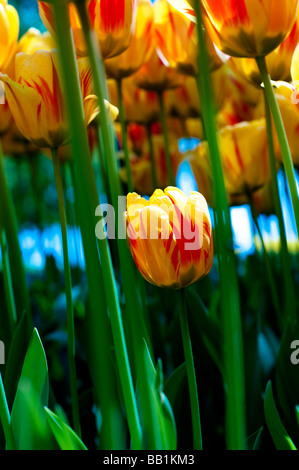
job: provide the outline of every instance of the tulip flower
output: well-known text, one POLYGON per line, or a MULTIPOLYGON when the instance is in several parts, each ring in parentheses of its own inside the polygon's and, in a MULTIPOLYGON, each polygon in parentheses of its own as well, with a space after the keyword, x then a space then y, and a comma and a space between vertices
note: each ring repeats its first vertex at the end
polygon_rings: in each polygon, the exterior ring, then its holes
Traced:
POLYGON ((180 189, 173 187, 167 187, 164 191, 156 190, 148 201, 135 193, 129 193, 127 197, 127 204, 126 219, 128 240, 132 255, 138 269, 145 279, 149 282, 160 287, 178 289, 188 286, 207 275, 212 267, 213 259, 213 245, 211 221, 207 204, 203 196, 197 192, 193 192, 188 198, 180 189))
MULTIPOLYGON (((111 0, 88 0, 86 3, 91 27, 94 31, 98 40, 103 59, 119 55, 129 47, 135 30, 135 26, 137 6, 137 0, 116 0, 112 3, 111 0)), ((82 57, 87 55, 86 45, 79 16, 75 5, 70 3, 69 8, 70 20, 77 54, 82 57)), ((55 23, 52 5, 46 2, 38 1, 40 16, 47 29, 55 37, 55 23)))
MULTIPOLYGON (((273 81, 291 81, 291 64, 294 51, 299 41, 299 14, 290 34, 288 36, 278 47, 265 58, 268 71, 273 81)), ((256 86, 260 86, 262 82, 262 79, 257 65, 255 60, 250 58, 231 58, 230 61, 236 72, 256 86)))
POLYGON ((196 182, 198 190, 205 198, 209 206, 212 207, 214 206, 213 197, 213 183, 212 172, 210 162, 208 156, 207 146, 207 142, 204 141, 193 150, 186 153, 185 157, 184 162, 188 162, 192 173, 196 182))
MULTIPOLYGON (((298 137, 299 121, 299 110, 298 89, 293 85, 286 82, 276 82, 275 87, 275 93, 278 104, 284 125, 287 137, 293 163, 297 168, 299 165, 298 137)), ((274 144, 277 152, 277 156, 280 161, 282 161, 282 156, 276 131, 273 129, 274 144)))
MULTIPOLYGON (((140 154, 131 153, 130 157, 130 161, 134 190, 145 195, 151 195, 155 188, 153 184, 151 170, 151 159, 150 150, 147 138, 143 143, 140 149, 140 154)), ((162 134, 156 134, 152 133, 153 159, 154 161, 157 183, 159 187, 166 187, 168 183, 168 177, 165 162, 165 152, 163 138, 162 134)), ((182 155, 179 151, 177 138, 170 132, 170 151, 172 170, 174 175, 176 175, 180 164, 182 160, 182 155)), ((120 175, 122 180, 126 182, 127 180, 125 168, 122 168, 120 175)))
POLYGON ((135 32, 129 47, 123 52, 116 57, 105 60, 105 67, 108 77, 118 80, 131 75, 138 70, 147 59, 151 49, 151 31, 153 27, 153 8, 150 0, 140 0, 138 6, 136 20, 136 25, 135 32))
MULTIPOLYGON (((175 3, 167 0, 157 0, 154 5, 155 32, 158 49, 171 67, 178 71, 194 77, 198 72, 197 67, 198 41, 195 21, 190 19, 190 15, 195 15, 190 5, 188 10, 174 6, 175 3)), ((224 58, 220 56, 214 45, 207 35, 206 42, 210 65, 210 69, 214 70, 222 66, 224 58)))
POLYGON ((14 52, 17 43, 19 32, 19 17, 17 12, 15 8, 11 5, 7 4, 7 0, 0 0, 0 29, 1 33, 0 40, 0 71, 4 71, 7 66, 8 66, 14 52))
MULTIPOLYGON (((124 79, 122 84, 123 100, 127 122, 132 122, 142 124, 149 124, 158 120, 159 118, 159 105, 157 96, 155 92, 148 91, 137 87, 134 81, 134 75, 124 79)), ((119 104, 116 82, 112 79, 108 79, 107 82, 110 102, 118 108, 119 104)))
MULTIPOLYGON (((5 85, 6 97, 14 119, 23 136, 38 146, 44 147, 57 148, 69 142, 69 127, 67 123, 65 107, 60 76, 58 53, 54 51, 46 51, 42 50, 30 55, 21 53, 16 56, 15 67, 15 81, 6 75, 1 74, 0 79, 5 85)), ((82 97, 84 103, 86 126, 95 118, 99 111, 96 98, 92 92, 91 72, 86 59, 80 59, 78 63, 81 83, 82 97)))
POLYGON ((204 21, 208 32, 212 40, 220 50, 231 56, 238 57, 249 57, 253 58, 266 56, 273 51, 284 41, 291 31, 296 20, 298 9, 298 0, 289 0, 283 3, 279 0, 232 0, 225 2, 220 2, 216 0, 202 0, 202 4, 204 12, 204 21))
MULTIPOLYGON (((184 76, 183 82, 181 86, 167 91, 165 94, 165 106, 168 113, 184 118, 201 116, 201 106, 199 98, 197 85, 195 77, 191 76, 184 76)), ((221 68, 211 73, 211 80, 214 92, 214 101, 215 111, 219 110, 226 98, 227 92, 227 73, 225 67, 221 67, 221 68)))
POLYGON ((218 139, 227 193, 234 196, 250 196, 250 194, 270 181, 271 175, 269 160, 267 136, 265 118, 249 122, 243 122, 232 126, 228 126, 222 129, 218 133, 218 139))
POLYGON ((148 91, 154 91, 161 94, 163 91, 175 88, 183 84, 183 76, 168 66, 159 55, 157 47, 153 47, 150 55, 148 59, 136 73, 132 77, 136 86, 148 91))

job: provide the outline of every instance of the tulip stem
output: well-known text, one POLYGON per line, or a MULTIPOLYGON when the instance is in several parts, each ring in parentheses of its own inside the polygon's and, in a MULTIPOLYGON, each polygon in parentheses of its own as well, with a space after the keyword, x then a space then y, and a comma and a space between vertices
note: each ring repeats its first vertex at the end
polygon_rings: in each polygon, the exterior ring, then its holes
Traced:
POLYGON ((16 444, 15 439, 12 428, 10 423, 11 419, 8 405, 5 392, 1 372, 0 375, 0 421, 2 425, 6 442, 6 448, 9 450, 16 450, 16 444))
POLYGON ((281 261, 285 291, 285 310, 287 313, 287 318, 291 321, 293 325, 297 323, 296 304, 296 299, 293 279, 291 273, 291 266, 284 221, 277 178, 277 171, 273 139, 271 113, 266 96, 264 96, 266 121, 267 127, 268 144, 270 165, 272 190, 275 208, 275 212, 278 220, 281 245, 281 261))
POLYGON ((252 218, 258 233, 262 246, 262 250, 267 274, 273 303, 278 319, 280 315, 280 304, 279 299, 277 293, 277 289, 275 285, 275 282, 267 250, 265 244, 263 235, 259 223, 258 218, 251 196, 249 195, 249 199, 252 218))
POLYGON ((265 57, 258 57, 256 60, 264 84, 266 97, 271 111, 275 126, 280 146, 284 166, 289 186, 297 230, 297 235, 299 235, 299 200, 296 182, 294 167, 286 133, 279 107, 267 68, 265 57))
POLYGON ((126 171, 128 192, 133 192, 134 187, 133 184, 130 161, 130 155, 128 145, 128 141, 127 128, 125 112, 123 99, 122 86, 122 79, 116 79, 117 87, 118 98, 119 112, 119 116, 121 125, 122 137, 122 146, 124 154, 126 171))
POLYGON ((150 122, 146 127, 147 129, 148 142, 149 148, 150 158, 151 170, 152 184, 153 190, 157 189, 158 188, 158 184, 156 171, 155 156, 153 142, 151 128, 150 122))
POLYGON ((215 234, 219 267, 219 279, 221 298, 222 321, 224 342, 224 373, 226 396, 226 443, 228 450, 246 450, 246 433, 245 388, 243 342, 240 299, 235 256, 233 249, 232 229, 219 148, 217 140, 217 134, 213 106, 213 95, 208 71, 209 67, 202 19, 201 2, 194 2, 194 9, 196 14, 199 45, 200 52, 197 56, 197 62, 198 70, 202 72, 197 74, 197 83, 202 109, 203 122, 206 136, 209 146, 211 163, 214 179, 215 221, 215 234))
POLYGON ((162 127, 163 136, 164 142, 164 146, 166 165, 168 177, 168 185, 173 186, 177 185, 176 184, 175 179, 173 173, 171 159, 169 140, 167 125, 166 114, 165 106, 163 96, 163 92, 157 92, 158 100, 159 101, 160 119, 162 127))
POLYGON ((70 388, 74 429, 78 436, 81 436, 81 432, 79 406, 77 388, 75 357, 75 339, 74 316, 72 294, 72 285, 68 251, 67 228, 66 214, 65 209, 62 178, 60 165, 57 148, 52 148, 52 155, 54 170, 58 201, 59 214, 61 227, 63 250, 64 274, 66 299, 67 321, 68 343, 68 356, 69 372, 70 388))
POLYGON ((5 175, 2 150, 1 141, 0 144, 0 215, 2 222, 2 226, 5 231, 8 247, 10 266, 14 266, 11 273, 17 309, 19 306, 20 316, 25 310, 27 315, 28 323, 30 326, 32 322, 30 300, 29 290, 26 281, 26 276, 18 236, 18 230, 15 210, 5 175))
POLYGON ((179 289, 178 294, 179 316, 183 347, 186 366, 190 400, 193 434, 193 442, 194 450, 202 450, 202 443, 201 424, 197 385, 194 362, 189 327, 185 298, 185 289, 179 289))
POLYGON ((0 241, 2 257, 3 275, 5 295, 7 307, 9 321, 10 331, 12 336, 17 322, 17 317, 16 308, 13 290, 12 284, 11 275, 6 237, 4 230, 0 226, 0 241))
MULTIPOLYGON (((125 337, 119 300, 107 238, 97 241, 100 252, 101 265, 106 268, 103 274, 103 280, 106 296, 107 305, 110 316, 111 328, 113 337, 118 370, 127 416, 128 424, 132 440, 132 445, 135 450, 140 450, 143 446, 143 439, 130 365, 125 337)), ((105 161, 112 202, 116 211, 119 202, 118 198, 121 194, 120 184, 114 146, 112 122, 109 121, 104 101, 107 97, 107 92, 105 72, 101 55, 94 33, 90 27, 85 2, 77 2, 76 6, 79 14, 86 43, 93 75, 95 92, 98 98, 101 111, 99 116, 101 133, 105 150, 105 161)), ((119 237, 117 232, 117 241, 119 250, 120 264, 124 285, 126 301, 127 302, 127 294, 136 296, 136 291, 132 281, 135 276, 135 272, 130 270, 132 261, 125 238, 119 237)), ((134 306, 136 312, 136 301, 134 306)))

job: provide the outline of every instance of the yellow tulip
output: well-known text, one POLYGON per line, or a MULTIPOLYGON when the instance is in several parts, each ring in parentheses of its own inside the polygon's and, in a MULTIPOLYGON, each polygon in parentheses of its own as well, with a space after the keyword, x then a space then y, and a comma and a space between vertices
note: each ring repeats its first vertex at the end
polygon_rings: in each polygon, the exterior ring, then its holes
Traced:
MULTIPOLYGON (((140 145, 139 150, 139 156, 135 153, 131 153, 130 158, 131 173, 132 175, 134 190, 143 194, 144 195, 151 195, 155 188, 154 187, 152 179, 151 166, 151 156, 147 138, 145 138, 140 145)), ((165 161, 165 150, 163 137, 160 132, 156 133, 152 131, 153 156, 157 181, 157 186, 165 188, 168 184, 168 176, 165 161)), ((182 155, 179 150, 178 141, 177 137, 170 129, 169 133, 170 145, 170 155, 173 174, 176 175, 180 164, 182 160, 182 155)), ((125 168, 122 168, 121 173, 121 177, 124 182, 127 182, 125 168)))
MULTIPOLYGON (((104 59, 115 56, 120 54, 128 48, 131 42, 135 29, 137 5, 137 0, 101 0, 87 0, 86 3, 91 27, 94 31, 98 40, 102 55, 104 59)), ((70 21, 73 33, 76 50, 79 56, 86 56, 87 52, 80 19, 74 4, 70 3, 69 7, 70 21)), ((46 2, 38 1, 40 16, 47 29, 55 36, 55 24, 53 10, 52 6, 46 2)))
MULTIPOLYGON (((299 41, 299 14, 290 34, 275 50, 266 56, 265 61, 266 59, 267 68, 272 80, 277 81, 291 81, 291 64, 294 51, 299 41)), ((230 61, 236 72, 256 86, 260 86, 262 80, 255 59, 247 58, 231 58, 230 61)))
POLYGON ((3 72, 8 65, 12 57, 17 43, 19 32, 19 17, 17 12, 15 8, 11 5, 7 4, 7 0, 0 0, 0 71, 3 72))
POLYGON ((138 87, 148 91, 162 92, 166 90, 172 89, 182 85, 184 77, 166 64, 163 61, 159 54, 159 52, 154 43, 149 58, 132 77, 135 84, 138 87))
POLYGON ((207 31, 211 38, 218 48, 228 55, 236 57, 249 57, 253 58, 266 56, 277 48, 286 38, 291 31, 297 18, 298 6, 298 0, 286 0, 282 2, 281 0, 232 0, 221 2, 218 0, 202 0, 202 4, 204 12, 204 20, 207 31))
MULTIPOLYGON (((64 145, 69 142, 69 129, 67 121, 59 67, 59 60, 57 51, 46 51, 42 50, 29 55, 21 53, 16 56, 15 67, 15 81, 6 75, 0 74, 0 79, 5 85, 5 94, 14 119, 23 136, 38 146, 54 148, 64 145)), ((99 111, 96 98, 92 93, 92 82, 91 71, 87 59, 79 59, 78 64, 80 76, 82 95, 85 111, 86 126, 95 118, 99 111)))
POLYGON ((218 133, 218 139, 227 193, 231 196, 248 196, 254 191, 268 183, 271 178, 265 117, 260 119, 248 122, 243 122, 232 126, 228 126, 222 129, 218 133))
MULTIPOLYGON (((299 150, 298 146, 299 118, 299 109, 298 90, 295 86, 285 82, 276 82, 275 91, 276 97, 284 125, 293 162, 297 168, 299 165, 299 150)), ((275 128, 273 127, 274 142, 279 160, 282 161, 282 156, 279 145, 278 138, 275 128)))
MULTIPOLYGON (((195 15, 191 6, 186 3, 186 8, 182 8, 178 5, 174 7, 175 2, 164 0, 156 0, 154 7, 155 31, 157 43, 157 47, 171 67, 178 71, 195 77, 198 71, 197 68, 198 42, 196 26, 195 21, 190 19, 190 15, 195 15)), ((214 70, 222 66, 223 62, 223 57, 221 58, 210 38, 206 34, 206 42, 209 59, 210 70, 214 70)))
MULTIPOLYGON (((133 76, 123 79, 122 86, 122 90, 125 113, 127 121, 142 124, 149 124, 158 120, 159 118, 159 108, 158 99, 155 92, 144 90, 136 86, 133 76)), ((118 108, 119 106, 117 90, 115 81, 109 78, 107 81, 110 102, 118 108)))
POLYGON ((138 269, 145 279, 149 282, 160 287, 176 289, 188 286, 207 275, 211 269, 213 262, 213 245, 211 221, 207 204, 203 196, 197 192, 192 192, 188 198, 180 189, 173 187, 167 187, 164 191, 156 190, 148 201, 135 193, 129 193, 127 197, 127 204, 126 219, 128 240, 132 255, 138 269))
POLYGON ((214 207, 213 198, 213 183, 212 172, 210 162, 208 155, 207 146, 207 142, 204 141, 193 150, 186 153, 184 161, 188 162, 197 185, 198 190, 205 198, 207 202, 210 207, 214 207))
POLYGON ((151 31, 153 27, 153 9, 150 0, 139 0, 139 2, 136 19, 136 27, 134 35, 128 48, 116 57, 105 60, 105 67, 108 77, 116 79, 121 79, 129 76, 138 70, 147 59, 151 46, 151 31))

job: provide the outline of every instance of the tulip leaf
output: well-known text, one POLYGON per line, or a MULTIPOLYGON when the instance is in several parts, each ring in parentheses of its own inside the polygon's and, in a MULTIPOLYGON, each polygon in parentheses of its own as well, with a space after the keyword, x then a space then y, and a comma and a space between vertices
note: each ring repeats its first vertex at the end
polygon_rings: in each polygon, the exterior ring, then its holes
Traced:
POLYGON ((280 418, 275 402, 272 389, 272 385, 270 381, 267 383, 264 404, 264 410, 266 423, 277 450, 297 450, 292 440, 288 434, 280 418))
POLYGON ((12 339, 8 352, 4 376, 4 383, 8 404, 11 409, 13 402, 21 372, 23 363, 32 333, 32 327, 29 327, 26 311, 24 312, 17 324, 12 339))
POLYGON ((175 450, 177 445, 177 437, 175 421, 171 405, 163 389, 163 380, 162 363, 158 360, 158 365, 156 370, 149 351, 146 341, 144 339, 141 353, 144 366, 139 372, 137 380, 136 391, 137 403, 139 408, 142 426, 144 434, 144 446, 146 449, 159 450, 175 450))
POLYGON ((84 444, 78 436, 64 421, 61 417, 56 414, 46 407, 45 408, 46 415, 50 427, 61 450, 88 450, 84 444))
POLYGON ((43 407, 48 404, 49 387, 49 383, 47 362, 44 349, 38 333, 34 328, 24 360, 22 369, 11 413, 11 424, 15 438, 16 443, 19 450, 53 449, 57 448, 48 426, 45 413, 43 407))

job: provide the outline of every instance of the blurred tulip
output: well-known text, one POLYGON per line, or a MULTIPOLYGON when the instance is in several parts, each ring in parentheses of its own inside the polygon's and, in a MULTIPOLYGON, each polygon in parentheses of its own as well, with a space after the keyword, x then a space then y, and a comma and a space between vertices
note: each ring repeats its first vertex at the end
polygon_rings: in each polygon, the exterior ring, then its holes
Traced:
MULTIPOLYGON (((184 76, 182 85, 174 89, 168 90, 164 97, 166 110, 170 114, 184 118, 201 116, 201 109, 196 78, 191 76, 184 76)), ((225 66, 211 73, 210 76, 214 93, 214 103, 215 111, 219 110, 226 98, 227 94, 227 75, 225 66)))
POLYGON ((139 0, 136 19, 136 29, 130 45, 127 49, 116 57, 105 60, 105 66, 106 72, 109 78, 113 78, 117 80, 131 75, 138 70, 147 59, 151 46, 151 31, 153 27, 153 8, 150 0, 139 0))
POLYGON ((275 206, 274 202, 272 184, 268 183, 256 191, 252 195, 252 202, 255 208, 257 215, 263 214, 264 215, 270 215, 275 214, 275 206))
POLYGON ((9 64, 12 57, 17 43, 19 32, 19 18, 17 10, 13 6, 8 4, 6 0, 0 0, 0 29, 1 33, 0 38, 0 71, 3 72, 9 64))
MULTIPOLYGON (((122 80, 122 89, 125 112, 127 122, 132 122, 146 125, 156 121, 159 119, 159 105, 157 96, 155 92, 147 91, 137 87, 134 81, 134 76, 126 78, 122 80)), ((109 78, 107 81, 110 102, 118 108, 119 105, 118 100, 117 89, 115 81, 109 78)))
MULTIPOLYGON (((299 149, 298 145, 299 125, 299 95, 296 87, 286 82, 276 82, 275 87, 274 86, 277 101, 284 125, 293 162, 297 168, 299 165, 299 149)), ((273 128, 274 143, 279 160, 282 161, 282 155, 281 153, 277 135, 275 128, 273 128)))
MULTIPOLYGON (((190 5, 186 4, 187 11, 179 5, 173 6, 178 2, 165 0, 156 0, 154 5, 155 30, 157 47, 171 68, 188 75, 194 76, 198 73, 197 66, 198 42, 196 26, 195 22, 190 19, 190 15, 195 15, 190 5)), ((206 43, 210 66, 211 71, 223 66, 223 57, 221 58, 210 38, 206 34, 206 43)))
POLYGON ((211 38, 218 48, 228 55, 236 57, 249 57, 253 58, 266 56, 277 48, 286 38, 291 31, 297 18, 298 6, 298 0, 290 0, 283 2, 280 0, 231 0, 224 2, 220 2, 217 0, 202 0, 202 4, 204 12, 204 20, 207 31, 211 38))
POLYGON ((171 68, 164 62, 160 56, 156 47, 153 47, 150 55, 148 59, 136 73, 132 77, 137 87, 149 91, 154 91, 161 94, 163 91, 175 88, 183 84, 184 78, 182 75, 171 68))
MULTIPOLYGON (((267 68, 272 80, 277 81, 281 80, 284 81, 291 81, 291 64, 294 51, 299 41, 299 14, 290 34, 273 52, 266 56, 266 60, 267 68)), ((231 58, 230 60, 236 72, 255 85, 260 87, 262 80, 255 60, 250 58, 231 58)))
POLYGON ((29 28, 20 39, 17 44, 14 55, 10 63, 5 72, 10 78, 14 79, 15 75, 15 58, 17 54, 22 52, 31 55, 39 50, 43 50, 50 51, 57 47, 56 43, 52 35, 48 32, 41 33, 38 29, 34 28, 29 28))
MULTIPOLYGON (((96 34, 102 54, 103 59, 116 56, 120 54, 128 48, 131 42, 135 29, 136 13, 138 4, 137 0, 87 0, 86 3, 91 27, 96 34)), ((70 2, 69 7, 70 20, 73 33, 76 51, 79 56, 84 56, 88 55, 79 16, 75 5, 70 2)), ((46 2, 38 1, 40 16, 46 28, 55 36, 55 24, 53 10, 52 6, 46 2)))
MULTIPOLYGON (((38 51, 31 55, 21 53, 16 56, 15 69, 15 82, 6 75, 1 74, 0 78, 5 84, 6 97, 15 121, 22 135, 37 146, 54 148, 67 144, 70 138, 60 77, 58 53, 54 51, 38 51)), ((91 72, 87 59, 80 59, 78 63, 85 114, 86 126, 94 119, 99 112, 96 98, 92 93, 92 83, 91 72)))
MULTIPOLYGON (((142 146, 139 150, 139 156, 132 152, 130 158, 131 170, 134 188, 135 191, 145 195, 150 195, 154 190, 151 171, 151 157, 148 139, 142 141, 142 146)), ((165 159, 165 153, 163 137, 161 134, 152 132, 153 154, 157 183, 160 188, 165 188, 168 184, 168 177, 165 159)), ((179 150, 177 137, 170 133, 170 152, 173 174, 176 175, 180 164, 182 160, 182 155, 179 150)), ((125 168, 122 168, 121 173, 121 179, 126 183, 126 173, 125 168)))
POLYGON ((194 192, 188 197, 180 190, 174 187, 169 187, 164 190, 156 190, 148 201, 135 193, 129 193, 127 197, 127 209, 126 216, 128 240, 132 255, 138 269, 145 279, 149 282, 160 287, 176 289, 188 286, 207 275, 211 269, 213 261, 213 245, 211 221, 207 204, 204 198, 200 193, 194 192))
POLYGON ((13 119, 12 120, 9 127, 2 137, 1 141, 3 153, 4 155, 14 157, 20 157, 24 156, 29 157, 33 157, 40 152, 40 148, 27 139, 22 135, 13 119))
POLYGON ((266 123, 264 118, 249 122, 243 122, 232 126, 228 126, 222 129, 218 133, 218 139, 223 169, 226 188, 229 197, 246 197, 269 182, 271 178, 266 127, 266 123))
POLYGON ((207 150, 207 142, 204 141, 193 150, 189 151, 185 154, 184 162, 188 162, 192 173, 196 182, 197 188, 200 193, 204 196, 207 202, 210 207, 214 207, 213 198, 213 181, 211 168, 207 150))

